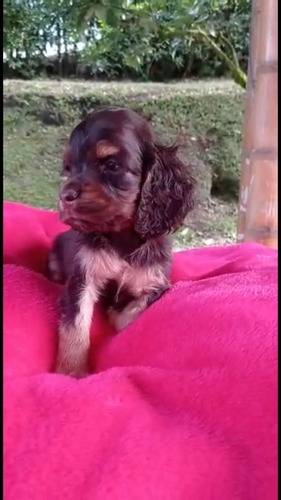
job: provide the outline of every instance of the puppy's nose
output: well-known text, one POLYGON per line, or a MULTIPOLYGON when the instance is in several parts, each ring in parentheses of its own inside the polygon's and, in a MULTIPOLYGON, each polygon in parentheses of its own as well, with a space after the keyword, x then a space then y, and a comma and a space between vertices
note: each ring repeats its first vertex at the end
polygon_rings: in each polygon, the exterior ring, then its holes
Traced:
POLYGON ((61 201, 66 202, 71 202, 78 198, 80 194, 80 190, 76 188, 70 188, 66 189, 65 188, 62 192, 61 190, 60 197, 61 201))

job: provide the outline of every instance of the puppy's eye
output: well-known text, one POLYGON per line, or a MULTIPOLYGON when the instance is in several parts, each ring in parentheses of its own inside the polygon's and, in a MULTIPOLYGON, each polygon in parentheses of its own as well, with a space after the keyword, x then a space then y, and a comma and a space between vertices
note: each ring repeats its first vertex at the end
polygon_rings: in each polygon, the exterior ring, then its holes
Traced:
POLYGON ((70 173, 71 169, 70 165, 66 164, 68 165, 64 165, 63 169, 65 173, 70 173))
POLYGON ((116 161, 112 159, 108 159, 110 160, 107 160, 105 165, 108 170, 114 171, 118 170, 119 166, 116 162, 116 161))

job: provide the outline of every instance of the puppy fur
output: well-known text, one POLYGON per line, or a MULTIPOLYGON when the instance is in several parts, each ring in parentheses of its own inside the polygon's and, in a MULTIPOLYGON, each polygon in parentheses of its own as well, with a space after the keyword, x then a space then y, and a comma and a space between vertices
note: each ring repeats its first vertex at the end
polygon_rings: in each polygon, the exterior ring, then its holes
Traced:
POLYGON ((88 355, 90 340, 89 335, 93 311, 96 303, 101 300, 106 310, 110 321, 116 331, 122 330, 133 321, 168 289, 171 258, 171 241, 169 235, 178 229, 194 205, 194 195, 195 181, 188 166, 178 159, 176 146, 167 147, 156 143, 147 121, 129 109, 108 108, 88 115, 72 132, 63 160, 64 175, 66 179, 59 193, 59 212, 61 220, 72 228, 55 239, 48 261, 48 274, 51 280, 65 284, 61 300, 61 315, 59 329, 59 345, 56 372, 68 374, 78 377, 88 374, 88 355))

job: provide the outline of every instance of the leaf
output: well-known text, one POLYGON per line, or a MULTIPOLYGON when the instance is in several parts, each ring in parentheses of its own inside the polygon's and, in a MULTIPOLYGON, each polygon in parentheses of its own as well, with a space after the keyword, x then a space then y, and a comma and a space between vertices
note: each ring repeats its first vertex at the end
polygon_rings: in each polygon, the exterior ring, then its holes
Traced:
POLYGON ((111 8, 109 8, 106 13, 106 23, 113 27, 115 27, 117 26, 118 18, 117 14, 115 10, 111 8))
POLYGON ((102 21, 106 23, 107 23, 107 21, 108 7, 105 6, 101 4, 99 4, 93 7, 93 11, 96 17, 100 19, 102 21))
POLYGON ((85 21, 90 21, 94 16, 96 7, 95 6, 91 6, 88 10, 85 15, 85 21))

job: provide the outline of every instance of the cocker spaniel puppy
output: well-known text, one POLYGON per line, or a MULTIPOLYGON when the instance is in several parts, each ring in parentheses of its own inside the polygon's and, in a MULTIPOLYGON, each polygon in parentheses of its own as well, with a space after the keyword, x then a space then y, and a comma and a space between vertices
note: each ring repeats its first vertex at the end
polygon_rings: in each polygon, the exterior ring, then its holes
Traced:
POLYGON ((63 166, 66 179, 59 194, 59 211, 61 220, 72 228, 55 239, 48 260, 48 271, 50 279, 65 284, 61 300, 61 315, 59 327, 59 345, 56 372, 80 377, 87 373, 91 320, 96 301, 101 301, 106 308, 110 322, 117 331, 123 329, 169 288, 169 277, 171 258, 171 245, 169 235, 179 228, 194 204, 194 180, 187 165, 183 164, 177 156, 177 147, 160 145, 155 140, 147 121, 131 110, 108 108, 88 115, 72 132, 64 157, 63 166))

